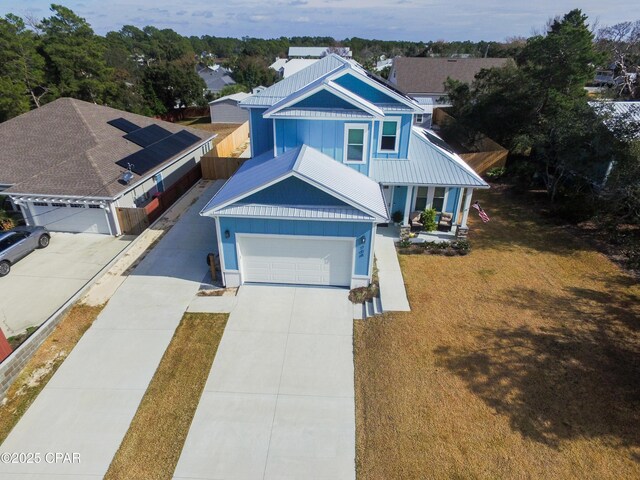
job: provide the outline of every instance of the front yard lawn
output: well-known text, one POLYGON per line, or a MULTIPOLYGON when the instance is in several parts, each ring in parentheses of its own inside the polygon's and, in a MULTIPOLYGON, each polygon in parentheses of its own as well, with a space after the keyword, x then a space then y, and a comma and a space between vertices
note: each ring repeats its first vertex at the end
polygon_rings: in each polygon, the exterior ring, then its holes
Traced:
POLYGON ((562 229, 544 222, 533 209, 502 193, 491 191, 476 195, 492 218, 489 224, 481 224, 474 215, 471 230, 472 254, 462 257, 411 255, 399 256, 412 311, 355 322, 355 361, 357 436, 357 472, 360 479, 491 478, 640 478, 640 286, 608 259, 562 229))

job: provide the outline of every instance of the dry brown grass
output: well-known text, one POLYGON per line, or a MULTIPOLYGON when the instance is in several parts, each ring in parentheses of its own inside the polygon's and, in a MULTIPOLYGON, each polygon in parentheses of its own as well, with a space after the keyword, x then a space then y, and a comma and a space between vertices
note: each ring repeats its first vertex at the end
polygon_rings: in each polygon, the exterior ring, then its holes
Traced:
POLYGON ((97 317, 104 306, 91 306, 75 304, 32 357, 9 389, 0 409, 0 444, 4 441, 14 427, 86 331, 97 317))
POLYGON ((400 256, 412 312, 391 314, 355 324, 357 432, 357 470, 359 479, 494 478, 514 479, 561 478, 640 478, 640 288, 633 279, 600 254, 560 228, 546 224, 527 206, 519 206, 511 199, 494 191, 477 195, 493 220, 488 225, 472 222, 472 253, 466 257, 400 256))
POLYGON ((185 313, 183 318, 153 377, 130 426, 106 474, 105 479, 168 479, 172 477, 199 401, 229 314, 213 314, 185 313))

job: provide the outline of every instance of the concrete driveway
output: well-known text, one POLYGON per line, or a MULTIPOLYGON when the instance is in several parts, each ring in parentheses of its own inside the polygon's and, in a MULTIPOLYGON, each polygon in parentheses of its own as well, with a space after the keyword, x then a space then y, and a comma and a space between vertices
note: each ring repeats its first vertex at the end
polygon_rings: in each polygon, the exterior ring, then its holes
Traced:
POLYGON ((355 479, 355 422, 353 348, 353 308, 347 297, 347 291, 342 289, 283 287, 276 286, 242 286, 238 294, 238 302, 229 319, 173 478, 226 479, 272 479, 277 478, 334 479, 355 479))
POLYGON ((52 232, 51 242, 47 248, 35 251, 15 264, 9 275, 0 279, 0 327, 7 337, 22 333, 28 327, 40 325, 77 292, 130 243, 133 237, 124 237, 116 238, 111 236, 95 234, 77 234, 52 232))
POLYGON ((121 285, 104 309, 2 444, 1 452, 41 452, 43 458, 46 452, 78 453, 80 461, 75 463, 0 464, 0 479, 48 478, 103 478, 129 426, 131 421, 184 312, 196 293, 208 269, 205 262, 206 254, 215 248, 215 228, 211 219, 201 217, 197 214, 224 182, 210 183, 197 200, 121 285))

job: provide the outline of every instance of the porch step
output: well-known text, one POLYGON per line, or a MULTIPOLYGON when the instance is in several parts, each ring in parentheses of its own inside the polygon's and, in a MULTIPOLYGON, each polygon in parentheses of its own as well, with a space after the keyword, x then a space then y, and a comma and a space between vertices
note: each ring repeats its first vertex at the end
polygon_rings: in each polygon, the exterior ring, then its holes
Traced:
POLYGON ((382 314, 383 312, 381 301, 379 297, 373 299, 366 302, 362 305, 362 318, 364 319, 373 317, 382 314))
POLYGON ((380 297, 376 297, 372 300, 373 302, 373 307, 375 316, 383 313, 383 311, 380 297))

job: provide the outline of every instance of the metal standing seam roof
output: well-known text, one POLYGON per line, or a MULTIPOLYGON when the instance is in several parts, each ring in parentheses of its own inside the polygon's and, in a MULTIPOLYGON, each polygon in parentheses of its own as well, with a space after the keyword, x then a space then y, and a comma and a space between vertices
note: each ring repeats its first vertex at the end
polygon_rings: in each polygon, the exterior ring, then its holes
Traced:
POLYGON ((304 206, 282 205, 244 204, 239 203, 224 207, 218 210, 216 214, 220 216, 237 216, 277 218, 305 219, 328 220, 357 221, 375 221, 374 217, 354 208, 327 206, 304 206))
POLYGON ((345 109, 330 109, 308 108, 285 108, 271 115, 271 117, 276 118, 302 117, 311 118, 351 119, 371 119, 375 117, 371 114, 361 110, 345 109))
POLYGON ((228 100, 232 100, 238 102, 239 102, 245 99, 250 96, 251 96, 251 94, 243 92, 238 92, 238 93, 227 95, 219 98, 208 103, 211 104, 209 105, 219 103, 228 100))
MULTIPOLYGON (((243 198, 259 190, 293 175, 314 186, 324 189, 332 195, 345 201, 377 221, 388 221, 387 209, 380 185, 368 177, 320 152, 303 144, 274 158, 269 152, 245 162, 237 172, 232 176, 203 209, 199 214, 207 216, 217 215, 219 211, 233 203, 240 203, 243 198)), ((309 206, 310 209, 326 209, 326 207, 309 206)))
POLYGON ((373 159, 371 166, 371 176, 377 181, 384 184, 415 185, 434 185, 488 188, 488 184, 463 161, 459 156, 449 153, 433 144, 420 132, 424 129, 413 127, 408 160, 399 160, 373 159))
MULTIPOLYGON (((632 122, 640 122, 640 101, 593 101, 588 103, 597 113, 605 117, 604 123, 610 128, 614 128, 617 119, 632 122)), ((640 130, 636 133, 635 138, 640 138, 640 130)))
POLYGON ((336 55, 328 55, 306 68, 278 82, 266 89, 249 97, 240 103, 241 106, 259 106, 270 107, 292 94, 300 90, 313 82, 329 75, 342 68, 348 68, 350 64, 348 61, 336 55))

